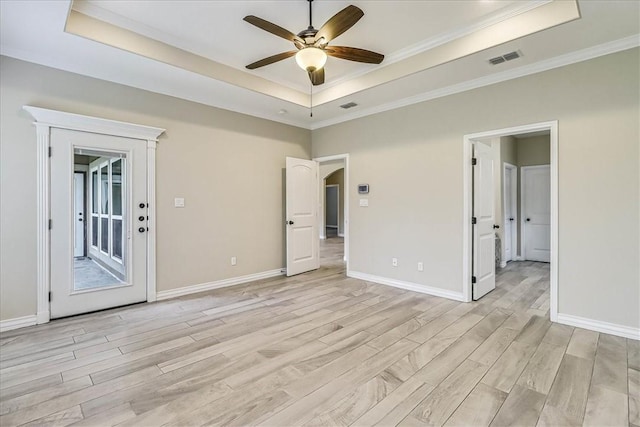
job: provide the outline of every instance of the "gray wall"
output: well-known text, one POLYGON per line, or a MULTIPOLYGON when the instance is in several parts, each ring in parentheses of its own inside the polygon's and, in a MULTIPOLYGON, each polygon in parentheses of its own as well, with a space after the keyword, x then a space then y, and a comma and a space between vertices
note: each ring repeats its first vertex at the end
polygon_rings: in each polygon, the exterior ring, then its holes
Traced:
POLYGON ((576 64, 316 130, 312 135, 313 157, 350 152, 350 182, 368 182, 371 186, 368 208, 359 208, 356 190, 350 187, 350 270, 462 292, 462 153, 463 135, 543 121, 559 120, 559 309, 561 313, 632 327, 640 326, 640 253, 639 98, 639 52, 637 48, 576 64), (417 272, 417 261, 424 261, 425 272, 417 272), (391 267, 391 257, 399 258, 399 267, 391 267))
POLYGON ((2 237, 0 247, 0 320, 36 314, 36 133, 30 116, 21 109, 25 104, 159 127, 168 129, 159 142, 157 152, 157 288, 161 291, 281 268, 284 264, 283 198, 285 157, 310 158, 310 131, 115 84, 0 56, 0 142, 0 228, 2 237), (186 208, 178 209, 173 207, 173 197, 185 197, 186 208), (230 266, 230 256, 237 256, 238 266, 230 266))

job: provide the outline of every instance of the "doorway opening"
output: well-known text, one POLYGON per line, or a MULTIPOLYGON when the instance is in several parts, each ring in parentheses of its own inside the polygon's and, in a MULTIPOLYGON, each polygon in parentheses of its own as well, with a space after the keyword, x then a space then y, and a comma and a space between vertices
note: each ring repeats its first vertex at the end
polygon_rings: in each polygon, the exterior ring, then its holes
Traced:
POLYGON ((314 159, 319 163, 319 219, 320 263, 321 267, 336 267, 345 268, 348 260, 348 155, 333 156, 314 159))
POLYGON ((516 271, 526 271, 542 277, 548 287, 538 290, 540 295, 536 308, 549 313, 551 320, 556 322, 558 309, 557 298, 558 293, 557 270, 558 215, 557 148, 558 143, 557 122, 546 122, 464 136, 464 183, 463 242, 465 249, 463 257, 463 291, 466 301, 477 300, 490 292, 516 271))

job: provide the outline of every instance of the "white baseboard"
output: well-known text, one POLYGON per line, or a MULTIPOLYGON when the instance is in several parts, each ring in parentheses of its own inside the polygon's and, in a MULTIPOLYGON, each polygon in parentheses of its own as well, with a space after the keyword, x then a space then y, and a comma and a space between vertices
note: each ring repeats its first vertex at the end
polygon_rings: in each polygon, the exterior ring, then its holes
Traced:
POLYGON ((557 320, 558 323, 590 330, 636 340, 640 340, 640 328, 636 328, 585 318, 566 314, 558 313, 557 320))
POLYGON ((515 261, 525 261, 524 257, 517 255, 519 256, 516 256, 512 259, 515 261))
POLYGON ((344 233, 338 233, 338 237, 344 237, 344 233))
POLYGON ((505 268, 507 266, 507 262, 506 261, 503 261, 502 263, 501 261, 500 268, 505 268))
POLYGON ((456 292, 434 287, 415 283, 402 281, 394 279, 382 277, 355 271, 348 271, 346 276, 358 279, 381 284, 403 289, 417 292, 464 302, 464 298, 462 292, 456 292))
POLYGON ((0 321, 0 332, 3 332, 15 329, 36 325, 37 319, 35 315, 26 316, 17 318, 9 319, 0 321))
POLYGON ((281 269, 272 270, 248 275, 230 278, 217 281, 183 287, 175 289, 157 292, 157 296, 156 298, 158 301, 210 290, 237 285, 262 279, 283 275, 286 269, 279 268, 281 269))

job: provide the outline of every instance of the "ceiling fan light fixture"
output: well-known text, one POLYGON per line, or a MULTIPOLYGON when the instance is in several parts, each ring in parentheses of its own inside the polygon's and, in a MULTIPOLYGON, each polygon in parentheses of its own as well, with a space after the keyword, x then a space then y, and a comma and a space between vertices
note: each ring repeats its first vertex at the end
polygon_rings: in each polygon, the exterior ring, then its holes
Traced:
POLYGON ((303 70, 311 72, 321 69, 325 64, 327 59, 327 55, 323 50, 316 47, 307 47, 300 50, 296 53, 295 58, 297 63, 303 70))

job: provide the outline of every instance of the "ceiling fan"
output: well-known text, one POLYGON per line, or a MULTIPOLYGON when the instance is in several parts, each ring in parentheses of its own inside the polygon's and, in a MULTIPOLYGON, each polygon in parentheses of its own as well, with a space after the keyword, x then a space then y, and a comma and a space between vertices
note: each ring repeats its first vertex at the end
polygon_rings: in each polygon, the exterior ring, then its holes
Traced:
POLYGON ((328 46, 330 42, 353 26, 365 14, 361 9, 353 5, 348 6, 333 16, 318 31, 312 26, 312 0, 307 0, 309 4, 309 24, 308 28, 298 33, 297 35, 273 23, 252 15, 244 17, 245 21, 268 32, 293 42, 298 51, 285 52, 264 58, 245 67, 249 69, 254 69, 283 60, 295 55, 296 61, 301 68, 306 71, 313 85, 322 85, 325 80, 324 66, 327 59, 327 55, 338 58, 358 62, 378 64, 384 59, 384 55, 363 49, 339 46, 328 46))

